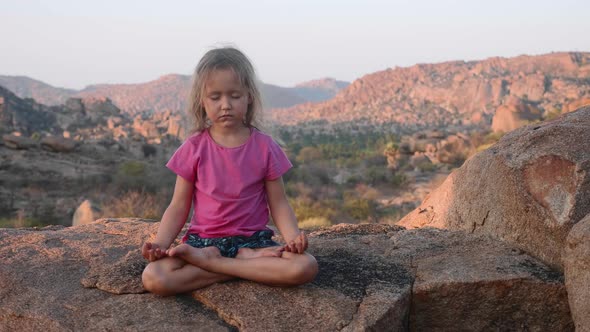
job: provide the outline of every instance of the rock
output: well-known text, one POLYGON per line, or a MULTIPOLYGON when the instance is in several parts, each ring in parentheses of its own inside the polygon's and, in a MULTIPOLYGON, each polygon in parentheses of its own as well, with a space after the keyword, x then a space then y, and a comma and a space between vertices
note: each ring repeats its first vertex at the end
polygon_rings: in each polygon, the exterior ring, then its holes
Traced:
POLYGON ((449 164, 456 164, 460 165, 465 160, 469 150, 471 148, 471 144, 468 139, 468 138, 463 135, 458 133, 458 134, 449 136, 444 140, 439 141, 436 145, 436 150, 435 157, 439 162, 449 164))
POLYGON ((320 267, 318 275, 312 283, 301 287, 279 290, 248 282, 231 282, 217 285, 194 292, 194 296, 207 306, 213 309, 228 322, 244 331, 287 331, 293 329, 304 331, 314 330, 323 331, 341 330, 350 331, 380 330, 386 326, 394 329, 403 330, 407 323, 412 278, 407 269, 393 261, 380 257, 375 250, 361 251, 359 247, 361 238, 387 240, 386 232, 396 228, 383 225, 364 225, 360 227, 349 225, 342 225, 310 234, 310 251, 316 258, 320 267), (348 245, 340 246, 348 240, 348 245), (265 312, 265 316, 260 316, 260 312, 265 312))
POLYGON ((320 271, 314 282, 299 287, 279 288, 238 280, 213 285, 186 295, 164 298, 142 293, 141 274, 147 263, 139 253, 139 246, 156 233, 159 224, 138 219, 101 219, 91 224, 66 228, 57 226, 41 229, 0 229, 0 299, 0 329, 19 330, 42 328, 49 331, 70 330, 150 330, 157 329, 192 330, 196 327, 203 330, 278 331, 341 330, 345 331, 420 330, 435 328, 454 331, 468 328, 513 329, 525 326, 533 330, 573 331, 566 294, 561 275, 526 254, 486 237, 433 229, 405 230, 399 227, 383 225, 340 225, 310 233, 310 251, 318 260, 320 271), (537 294, 547 294, 549 298, 540 301, 537 294))
POLYGON ((561 254, 567 235, 572 227, 590 212, 590 129, 590 107, 585 107, 575 112, 566 114, 552 121, 524 127, 505 135, 497 144, 466 161, 464 165, 449 176, 442 185, 428 196, 418 208, 403 218, 398 224, 410 228, 429 226, 462 230, 473 233, 488 234, 514 244, 556 268, 562 269, 561 254))
POLYGON ((149 138, 158 137, 159 133, 158 129, 154 123, 148 121, 144 121, 140 116, 138 116, 134 118, 133 126, 133 130, 137 133, 144 137, 149 138))
POLYGON ((63 137, 52 136, 48 136, 43 138, 40 143, 42 148, 50 151, 66 153, 74 151, 77 145, 76 141, 63 137))
MULTIPOLYGON (((188 296, 164 298, 147 294, 129 294, 115 295, 93 288, 86 288, 79 282, 85 278, 91 278, 98 267, 110 270, 110 275, 117 275, 116 263, 124 260, 130 252, 137 251, 138 245, 156 230, 157 225, 136 220, 120 221, 104 220, 96 224, 67 228, 53 227, 45 229, 0 229, 0 256, 4 262, 0 266, 0 330, 89 331, 124 330, 130 331, 161 330, 189 331, 196 328, 209 331, 231 331, 232 327, 221 320, 212 312, 188 296)), ((137 277, 141 270, 137 268, 134 281, 130 286, 141 284, 137 277)), ((126 279, 114 279, 120 282, 126 279)), ((137 256, 135 262, 140 263, 137 256)), ((124 273, 125 269, 118 271, 124 273)))
POLYGON ((24 150, 32 148, 37 146, 37 142, 27 137, 7 134, 2 136, 3 141, 5 146, 12 149, 22 149, 24 150))
POLYGON ((566 286, 568 291, 569 303, 577 331, 590 331, 590 213, 574 226, 568 236, 563 256, 564 270, 566 281, 566 286))
POLYGON ((86 199, 80 204, 74 213, 72 220, 72 226, 77 226, 87 224, 93 222, 96 218, 98 210, 96 207, 94 207, 91 201, 86 199))
POLYGON ((68 98, 65 103, 64 106, 71 111, 75 113, 78 113, 85 114, 85 108, 81 98, 68 98))
POLYGON ((420 232, 410 231, 399 232, 390 239, 397 245, 388 251, 389 256, 405 258, 415 270, 410 318, 410 328, 415 331, 434 331, 457 330, 484 331, 495 330, 568 331, 573 329, 562 276, 521 251, 498 243, 490 238, 482 237, 467 237, 461 232, 451 232, 434 229, 424 229, 420 232), (552 307, 550 316, 546 316, 547 307, 552 307))
POLYGON ((423 168, 427 168, 433 165, 432 164, 431 160, 423 153, 417 152, 409 159, 409 163, 412 167, 417 168, 421 167, 423 168))
POLYGON ((520 101, 507 104, 497 107, 494 117, 492 119, 492 128, 493 132, 508 132, 535 121, 541 120, 542 116, 542 112, 534 106, 520 101))
POLYGON ((543 95, 545 91, 546 79, 544 75, 540 74, 532 74, 516 80, 511 84, 509 88, 511 94, 528 100, 537 101, 543 98, 543 95))
POLYGON ((170 116, 168 121, 167 134, 183 139, 185 138, 187 133, 184 124, 186 122, 184 118, 180 115, 175 115, 177 116, 170 116))
POLYGON ((569 103, 564 105, 562 111, 563 113, 570 112, 574 111, 582 107, 590 105, 590 97, 585 97, 587 98, 582 98, 569 103))

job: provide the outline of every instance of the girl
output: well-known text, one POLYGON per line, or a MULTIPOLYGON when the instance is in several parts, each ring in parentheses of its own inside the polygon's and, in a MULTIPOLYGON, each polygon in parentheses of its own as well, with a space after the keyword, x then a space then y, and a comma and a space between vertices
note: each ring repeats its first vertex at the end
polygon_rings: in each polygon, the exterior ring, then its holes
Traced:
POLYGON ((306 234, 298 229, 296 219, 285 195, 282 177, 292 166, 284 153, 271 137, 261 132, 255 127, 257 114, 261 109, 261 98, 252 64, 244 54, 235 48, 226 47, 212 50, 206 53, 195 70, 189 109, 195 123, 194 134, 188 138, 174 154, 167 165, 177 176, 173 197, 162 218, 155 240, 143 244, 142 255, 150 261, 142 275, 143 286, 149 291, 163 296, 182 293, 234 278, 241 278, 275 286, 292 286, 310 282, 317 274, 318 266, 314 257, 304 252, 308 245, 306 234), (273 232, 265 226, 269 220, 269 209, 275 223, 287 244, 282 247, 271 239, 273 232), (170 248, 188 216, 192 203, 194 211, 189 228, 182 240, 183 244, 170 248))

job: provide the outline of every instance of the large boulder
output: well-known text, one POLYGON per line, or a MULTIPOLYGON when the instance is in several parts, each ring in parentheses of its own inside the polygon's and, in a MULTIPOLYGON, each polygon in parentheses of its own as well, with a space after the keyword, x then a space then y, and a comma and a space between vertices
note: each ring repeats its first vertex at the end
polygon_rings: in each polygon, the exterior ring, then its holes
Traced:
POLYGON ((13 149, 22 149, 24 150, 32 148, 37 146, 37 142, 36 141, 32 139, 27 137, 14 135, 10 134, 7 134, 2 136, 3 142, 6 147, 13 149))
POLYGON ((526 251, 557 269, 566 271, 565 279, 576 324, 580 330, 590 330, 590 296, 588 285, 590 281, 590 247, 590 235, 588 217, 581 221, 590 211, 590 107, 585 107, 552 121, 524 127, 506 135, 494 146, 470 159, 459 169, 451 174, 440 187, 427 196, 420 206, 397 223, 408 228, 417 228, 426 226, 466 231, 471 233, 490 235, 508 242, 526 251))
POLYGON ((498 107, 493 117, 491 129, 495 132, 508 132, 535 121, 541 120, 542 116, 542 112, 536 107, 532 105, 516 99, 512 99, 505 104, 498 107))
POLYGON ((466 161, 464 165, 449 176, 442 185, 426 197, 420 206, 397 223, 410 228, 429 226, 491 235, 512 243, 557 268, 562 270, 561 253, 570 229, 590 211, 590 106, 551 121, 521 128, 505 135, 497 144, 466 161))
POLYGON ((157 232, 158 224, 136 219, 102 219, 91 224, 68 228, 53 226, 42 229, 0 229, 0 299, 0 330, 40 330, 51 331, 74 330, 94 331, 115 330, 173 330, 242 331, 318 331, 491 330, 512 330, 516 329, 574 331, 562 275, 527 254, 487 237, 434 229, 405 230, 397 226, 375 225, 339 225, 310 233, 310 251, 318 261, 320 269, 316 279, 307 285, 291 288, 277 288, 239 280, 216 284, 189 294, 165 298, 144 293, 140 276, 147 262, 139 254, 139 246, 157 232))
POLYGON ((590 214, 573 227, 567 239, 567 244, 564 251, 563 261, 566 280, 566 284, 568 291, 569 303, 576 326, 577 331, 586 331, 590 330, 590 214))
POLYGON ((42 138, 40 143, 42 148, 54 152, 59 152, 66 153, 74 151, 77 146, 77 142, 73 140, 64 137, 52 136, 49 136, 42 138))
POLYGON ((90 200, 86 199, 81 203, 75 211, 72 220, 72 226, 77 226, 91 223, 95 220, 97 215, 100 211, 90 200))

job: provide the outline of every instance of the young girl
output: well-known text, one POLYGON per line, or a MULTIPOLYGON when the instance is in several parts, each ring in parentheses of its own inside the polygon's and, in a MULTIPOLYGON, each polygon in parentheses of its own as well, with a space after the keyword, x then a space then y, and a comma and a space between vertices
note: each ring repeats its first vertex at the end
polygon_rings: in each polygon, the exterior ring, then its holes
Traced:
POLYGON ((261 99, 253 67, 245 55, 235 48, 220 48, 207 52, 196 67, 192 89, 190 111, 195 123, 195 133, 186 140, 166 164, 177 176, 173 197, 162 218, 155 240, 143 244, 142 255, 150 261, 142 275, 143 286, 149 291, 163 296, 182 293, 234 278, 242 278, 274 286, 292 286, 310 282, 317 275, 318 267, 315 258, 305 252, 308 242, 305 234, 298 229, 296 219, 285 195, 282 177, 292 166, 281 148, 268 136, 255 127, 257 114, 261 109, 261 99), (194 213, 188 230, 182 240, 183 244, 172 248, 170 246, 182 228, 191 208, 194 203, 194 213), (287 244, 282 246, 270 239, 274 232, 266 227, 269 220, 269 210, 275 223, 287 244))

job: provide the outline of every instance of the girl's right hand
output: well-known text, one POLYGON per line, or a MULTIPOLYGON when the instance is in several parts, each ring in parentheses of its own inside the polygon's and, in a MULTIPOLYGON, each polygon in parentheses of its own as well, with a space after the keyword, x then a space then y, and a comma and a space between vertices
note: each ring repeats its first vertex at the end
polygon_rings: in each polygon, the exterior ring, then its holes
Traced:
POLYGON ((306 235, 304 231, 301 231, 299 235, 293 240, 291 241, 283 247, 284 251, 300 254, 303 254, 308 247, 308 240, 306 235))
POLYGON ((149 261, 152 262, 162 258, 167 257, 166 251, 165 249, 161 249, 159 245, 155 243, 147 242, 145 242, 141 249, 143 257, 149 261))

